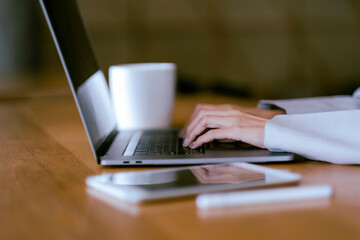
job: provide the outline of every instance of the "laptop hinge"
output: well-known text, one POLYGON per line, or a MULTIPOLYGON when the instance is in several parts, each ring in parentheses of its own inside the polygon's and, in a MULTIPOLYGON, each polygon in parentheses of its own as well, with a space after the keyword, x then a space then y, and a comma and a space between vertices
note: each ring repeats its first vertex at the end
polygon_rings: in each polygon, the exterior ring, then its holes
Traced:
POLYGON ((111 145, 118 133, 118 130, 116 129, 112 131, 103 142, 96 151, 97 159, 98 163, 100 163, 100 161, 101 157, 105 155, 110 147, 111 145))

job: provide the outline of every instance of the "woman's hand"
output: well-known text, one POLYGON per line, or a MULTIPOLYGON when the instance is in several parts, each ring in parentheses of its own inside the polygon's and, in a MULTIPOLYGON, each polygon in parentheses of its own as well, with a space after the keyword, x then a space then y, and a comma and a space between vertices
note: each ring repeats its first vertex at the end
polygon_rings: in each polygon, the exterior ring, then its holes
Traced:
POLYGON ((237 141, 242 141, 261 148, 264 148, 264 133, 266 122, 276 115, 286 113, 282 110, 266 110, 254 108, 244 108, 232 105, 210 105, 198 104, 189 120, 180 134, 180 137, 184 138, 183 146, 185 147, 196 148, 205 143, 218 139, 225 139, 237 141), (202 133, 209 128, 209 131, 202 133))

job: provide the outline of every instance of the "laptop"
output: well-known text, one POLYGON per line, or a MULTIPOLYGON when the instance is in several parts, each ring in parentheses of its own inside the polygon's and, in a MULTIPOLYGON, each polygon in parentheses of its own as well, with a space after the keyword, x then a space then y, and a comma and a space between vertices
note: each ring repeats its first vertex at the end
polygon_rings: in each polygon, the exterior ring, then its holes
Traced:
POLYGON ((113 110, 108 87, 105 76, 99 67, 87 33, 81 18, 77 4, 75 0, 39 0, 49 27, 68 80, 92 149, 93 154, 98 163, 102 165, 176 165, 205 164, 231 162, 262 162, 287 161, 293 159, 293 153, 276 153, 254 147, 240 142, 226 143, 215 141, 194 150, 182 147, 182 139, 178 138, 178 129, 130 130, 119 130, 113 110))

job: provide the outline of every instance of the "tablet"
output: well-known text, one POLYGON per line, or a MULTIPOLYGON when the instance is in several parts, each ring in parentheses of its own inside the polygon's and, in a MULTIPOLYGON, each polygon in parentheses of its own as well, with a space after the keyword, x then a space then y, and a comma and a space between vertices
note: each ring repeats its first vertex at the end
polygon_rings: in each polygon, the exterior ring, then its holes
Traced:
POLYGON ((210 192, 223 191, 238 189, 244 189, 264 187, 279 185, 297 184, 301 179, 301 175, 285 171, 247 163, 232 163, 228 164, 204 165, 156 170, 129 172, 109 173, 91 176, 86 179, 87 186, 112 196, 121 200, 134 203, 193 195, 210 192))

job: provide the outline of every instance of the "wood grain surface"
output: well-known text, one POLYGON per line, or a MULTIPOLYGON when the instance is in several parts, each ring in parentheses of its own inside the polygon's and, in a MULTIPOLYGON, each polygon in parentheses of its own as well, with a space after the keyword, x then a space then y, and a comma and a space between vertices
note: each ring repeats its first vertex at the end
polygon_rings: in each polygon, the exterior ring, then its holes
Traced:
MULTIPOLYGON (((86 188, 84 180, 87 176, 104 172, 142 170, 150 168, 108 168, 97 165, 91 153, 90 147, 78 113, 71 95, 67 93, 62 95, 33 97, 0 101, 0 239, 360 239, 360 166, 342 166, 302 159, 287 163, 270 163, 262 165, 296 172, 303 176, 302 185, 331 184, 334 188, 334 196, 327 200, 265 205, 254 207, 235 207, 228 209, 205 211, 198 211, 192 197, 148 204, 132 205, 117 201, 86 188)), ((173 125, 178 126, 183 125, 197 102, 225 103, 229 102, 254 106, 254 102, 206 95, 178 96, 175 109, 173 125)))

